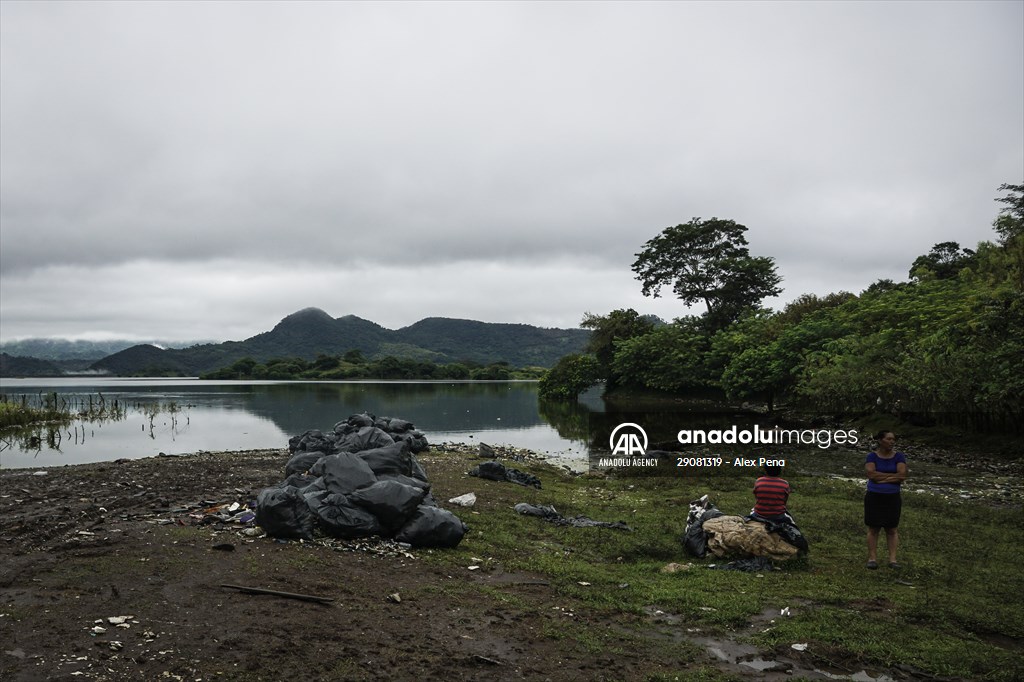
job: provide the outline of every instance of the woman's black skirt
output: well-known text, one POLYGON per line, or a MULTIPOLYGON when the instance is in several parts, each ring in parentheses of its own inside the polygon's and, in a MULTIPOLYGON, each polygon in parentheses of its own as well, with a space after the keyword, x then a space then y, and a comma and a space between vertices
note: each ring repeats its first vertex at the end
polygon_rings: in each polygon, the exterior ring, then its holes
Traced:
POLYGON ((866 526, 874 528, 897 528, 900 521, 902 503, 900 493, 879 493, 870 491, 865 494, 864 505, 864 521, 866 526))

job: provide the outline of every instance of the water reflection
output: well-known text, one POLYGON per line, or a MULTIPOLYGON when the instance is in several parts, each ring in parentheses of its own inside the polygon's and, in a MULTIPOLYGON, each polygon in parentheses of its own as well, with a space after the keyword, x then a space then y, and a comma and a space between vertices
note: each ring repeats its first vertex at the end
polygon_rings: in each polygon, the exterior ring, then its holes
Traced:
POLYGON ((611 404, 596 410, 590 402, 542 401, 538 403, 539 414, 563 438, 584 443, 589 451, 606 451, 610 449, 609 438, 613 430, 620 424, 628 422, 641 425, 649 437, 650 449, 678 449, 677 435, 681 429, 696 430, 726 430, 736 426, 748 430, 755 425, 768 429, 778 426, 786 427, 787 423, 769 415, 761 415, 709 402, 691 402, 681 401, 650 405, 641 409, 624 409, 611 404))
POLYGON ((609 434, 622 422, 642 424, 653 447, 673 443, 680 428, 723 429, 735 424, 771 426, 775 422, 725 410, 717 403, 662 403, 628 411, 605 405, 595 393, 584 395, 579 402, 538 401, 536 383, 527 382, 242 382, 177 379, 41 380, 0 380, 0 392, 9 398, 53 392, 78 403, 88 403, 91 396, 127 407, 123 418, 104 421, 75 420, 66 426, 38 428, 31 436, 20 439, 7 435, 0 445, 0 467, 18 467, 76 463, 200 451, 287 447, 288 438, 313 428, 325 430, 352 414, 364 412, 407 419, 427 434, 429 442, 460 441, 524 447, 564 459, 572 468, 584 468, 590 451, 607 451, 609 434))
POLYGON ((328 429, 351 414, 365 412, 410 420, 435 443, 452 440, 521 446, 543 452, 564 453, 585 461, 581 443, 562 438, 537 411, 536 384, 524 382, 248 382, 136 379, 102 381, 74 379, 40 381, 0 380, 0 392, 12 400, 55 392, 71 401, 86 402, 89 396, 128 406, 123 418, 101 421, 78 419, 61 426, 47 425, 22 438, 8 433, 0 444, 0 467, 48 466, 210 450, 228 450, 287 447, 288 438, 311 428, 328 429))

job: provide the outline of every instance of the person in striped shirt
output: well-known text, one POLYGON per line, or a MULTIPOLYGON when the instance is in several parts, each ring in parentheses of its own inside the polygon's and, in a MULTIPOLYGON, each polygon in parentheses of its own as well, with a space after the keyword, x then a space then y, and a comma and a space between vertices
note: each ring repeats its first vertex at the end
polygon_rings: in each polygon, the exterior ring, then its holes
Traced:
POLYGON ((760 520, 783 522, 796 525, 794 519, 788 512, 786 507, 790 491, 790 485, 785 479, 781 478, 782 467, 774 465, 765 465, 765 475, 758 478, 754 485, 755 506, 751 512, 750 518, 760 520))

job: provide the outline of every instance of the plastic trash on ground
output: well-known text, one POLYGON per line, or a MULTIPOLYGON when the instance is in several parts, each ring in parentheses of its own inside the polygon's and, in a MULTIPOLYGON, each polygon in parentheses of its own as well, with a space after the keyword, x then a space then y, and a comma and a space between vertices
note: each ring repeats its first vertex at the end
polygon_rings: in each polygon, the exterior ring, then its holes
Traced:
POLYGON ((290 458, 285 467, 285 481, 260 492, 256 504, 256 521, 271 537, 312 539, 314 529, 334 538, 353 539, 378 535, 417 547, 453 547, 459 544, 467 529, 457 516, 438 507, 431 493, 426 472, 413 455, 427 448, 426 438, 409 421, 363 413, 338 422, 329 433, 312 429, 289 439, 290 458))

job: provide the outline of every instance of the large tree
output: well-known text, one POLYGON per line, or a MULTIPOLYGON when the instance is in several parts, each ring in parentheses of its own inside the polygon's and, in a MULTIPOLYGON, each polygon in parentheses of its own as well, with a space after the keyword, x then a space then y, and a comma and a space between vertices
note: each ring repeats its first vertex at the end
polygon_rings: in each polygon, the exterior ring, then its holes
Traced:
POLYGON ((712 329, 718 329, 734 321, 745 311, 758 305, 763 299, 780 293, 781 277, 776 273, 773 258, 750 256, 744 235, 746 227, 733 221, 714 218, 705 221, 695 217, 687 223, 667 228, 659 235, 648 241, 632 266, 638 280, 643 283, 643 295, 657 297, 662 287, 668 287, 687 306, 703 302, 707 310, 704 316, 712 329))
POLYGON ((612 370, 612 366, 617 344, 627 340, 647 334, 654 329, 655 323, 647 317, 640 315, 635 309, 617 309, 602 317, 587 312, 579 326, 593 330, 586 349, 597 359, 600 376, 607 381, 606 390, 611 390, 618 384, 618 378, 612 370))
POLYGON ((949 279, 957 276, 960 270, 968 266, 974 261, 975 251, 967 248, 961 248, 958 242, 949 241, 935 244, 929 253, 918 257, 911 266, 909 274, 912 279, 921 280, 930 278, 941 279, 949 279))
POLYGON ((998 189, 1009 193, 1005 196, 996 200, 1007 205, 1000 212, 994 223, 995 230, 1000 236, 999 241, 1008 260, 1008 268, 1015 286, 1018 292, 1024 292, 1024 184, 1013 185, 1009 184, 1003 184, 998 189))
POLYGON ((1005 245, 1014 239, 1024 235, 1024 184, 1014 185, 1005 183, 999 187, 999 191, 1006 191, 1008 195, 996 199, 996 201, 1006 204, 1006 207, 1001 209, 999 214, 995 221, 994 226, 1000 237, 1000 242, 1005 245))

